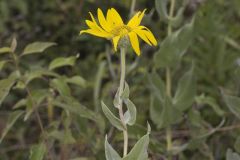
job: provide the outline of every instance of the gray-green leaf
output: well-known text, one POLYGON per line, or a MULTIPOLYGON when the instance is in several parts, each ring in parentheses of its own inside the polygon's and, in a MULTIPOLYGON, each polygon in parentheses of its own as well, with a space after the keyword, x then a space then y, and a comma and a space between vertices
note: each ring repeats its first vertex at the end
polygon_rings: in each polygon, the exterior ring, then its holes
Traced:
POLYGON ((47 49, 48 48, 52 46, 56 45, 56 43, 50 42, 36 42, 32 43, 26 46, 22 54, 23 55, 27 55, 35 53, 40 53, 47 49))
POLYGON ((217 115, 222 116, 224 115, 225 111, 221 109, 219 105, 217 103, 216 99, 213 99, 215 98, 209 96, 205 96, 203 93, 202 95, 195 97, 195 99, 198 105, 201 105, 206 104, 210 106, 215 111, 217 115))
POLYGON ((121 120, 114 115, 104 103, 105 102, 101 102, 101 104, 103 112, 112 125, 119 129, 120 130, 125 130, 125 126, 122 124, 121 120))
POLYGON ((236 117, 240 118, 240 98, 235 96, 226 95, 226 94, 222 92, 223 97, 225 102, 229 109, 236 117))
POLYGON ((126 105, 128 110, 126 111, 124 115, 125 123, 130 124, 128 125, 133 125, 135 124, 137 112, 136 107, 133 102, 129 99, 125 99, 127 100, 124 100, 124 102, 126 105))
POLYGON ((123 92, 121 96, 122 99, 128 99, 129 97, 130 91, 129 86, 126 81, 125 83, 123 92))
POLYGON ((165 38, 161 45, 159 50, 156 53, 154 59, 155 66, 160 68, 163 67, 171 67, 176 66, 178 62, 185 53, 189 46, 192 40, 193 36, 193 27, 194 21, 190 22, 192 23, 187 24, 177 31, 165 38))
POLYGON ((155 0, 155 6, 158 13, 161 19, 162 18, 164 20, 168 19, 167 6, 168 0, 155 0))
POLYGON ((227 150, 226 160, 240 160, 240 155, 236 153, 235 153, 230 149, 227 150))
MULTIPOLYGON (((172 103, 172 99, 170 97, 166 96, 162 105, 162 109, 160 113, 158 113, 159 116, 155 118, 157 118, 156 122, 159 122, 156 124, 158 128, 165 128, 180 121, 182 117, 182 112, 175 107, 174 107, 172 103)), ((158 107, 157 105, 156 107, 158 107)), ((157 109, 156 111, 158 111, 157 109)))
POLYGON ((114 150, 112 146, 108 143, 107 136, 105 138, 105 152, 106 160, 121 160, 121 158, 118 153, 114 150))
POLYGON ((149 132, 141 138, 134 146, 127 156, 122 159, 124 160, 148 160, 148 151, 147 153, 149 142, 149 132))
POLYGON ((149 73, 148 77, 150 84, 151 89, 156 97, 161 101, 163 101, 165 96, 166 92, 165 84, 159 75, 155 72, 154 72, 150 74, 149 73))
POLYGON ((196 83, 195 78, 193 74, 193 68, 191 68, 191 70, 184 74, 182 78, 179 80, 177 90, 174 97, 173 102, 173 103, 179 110, 184 111, 190 107, 193 103, 195 98, 196 92, 196 83))

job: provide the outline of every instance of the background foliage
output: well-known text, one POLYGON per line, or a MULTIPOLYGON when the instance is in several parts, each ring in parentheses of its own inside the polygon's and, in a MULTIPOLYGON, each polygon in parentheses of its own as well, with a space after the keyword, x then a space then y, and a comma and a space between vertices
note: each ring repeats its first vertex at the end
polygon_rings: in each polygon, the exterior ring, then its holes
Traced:
MULTIPOLYGON (((116 150, 121 151, 122 137, 106 120, 101 111, 100 103, 101 99, 110 106, 116 91, 119 75, 119 54, 113 54, 110 42, 87 35, 79 36, 79 31, 85 27, 84 20, 89 18, 88 11, 93 12, 95 16, 97 8, 107 9, 113 7, 117 9, 123 17, 129 17, 131 5, 131 0, 108 0, 104 1, 92 0, 40 0, 36 1, 28 0, 0 0, 0 78, 0 131, 1 135, 0 154, 0 160, 17 160, 26 159, 39 160, 43 159, 80 160, 104 160, 104 139, 106 134, 116 150)), ((239 76, 240 30, 240 0, 227 1, 221 0, 190 0, 185 2, 183 18, 180 24, 175 26, 173 30, 177 30, 190 23, 194 15, 194 22, 193 30, 189 35, 191 43, 179 62, 174 63, 172 74, 172 92, 176 94, 176 101, 182 98, 180 115, 174 108, 168 107, 171 102, 168 98, 164 99, 164 105, 156 98, 162 89, 165 77, 165 67, 169 55, 161 55, 164 40, 167 36, 167 22, 158 14, 159 8, 155 6, 155 1, 143 0, 137 0, 135 10, 149 9, 142 23, 152 29, 159 42, 159 46, 155 49, 141 44, 143 54, 137 58, 130 49, 127 55, 127 79, 131 92, 131 99, 137 107, 137 124, 129 128, 131 146, 142 136, 147 132, 146 121, 150 123, 152 130, 150 137, 149 155, 150 159, 157 160, 166 159, 168 154, 172 154, 174 159, 187 160, 225 160, 238 160, 240 151, 240 122, 239 76), (171 124, 174 148, 171 153, 166 152, 165 128, 171 124), (186 94, 177 95, 179 88, 186 89, 186 94)), ((181 8, 182 2, 178 1, 177 8, 181 8)), ((177 58, 173 56, 170 60, 177 58)))

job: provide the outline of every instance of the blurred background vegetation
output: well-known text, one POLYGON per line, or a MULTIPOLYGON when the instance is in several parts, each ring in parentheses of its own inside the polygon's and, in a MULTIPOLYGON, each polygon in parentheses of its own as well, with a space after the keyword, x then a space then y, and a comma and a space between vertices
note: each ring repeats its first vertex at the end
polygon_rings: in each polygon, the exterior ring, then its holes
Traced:
MULTIPOLYGON (((38 100, 42 98, 38 110, 46 134, 41 133, 35 113, 28 117, 17 119, 14 125, 4 138, 0 145, 0 160, 23 160, 33 158, 32 152, 42 149, 46 159, 65 160, 73 159, 84 160, 100 160, 105 159, 103 146, 105 134, 108 134, 109 140, 116 150, 121 150, 122 135, 117 132, 103 117, 99 104, 101 100, 111 103, 117 88, 119 73, 119 54, 114 54, 110 42, 87 35, 79 36, 79 31, 86 28, 85 19, 89 19, 89 11, 96 15, 97 8, 103 9, 105 13, 108 8, 113 7, 117 9, 126 22, 129 18, 132 4, 131 0, 36 0, 0 0, 0 48, 9 46, 15 36, 17 40, 17 46, 16 53, 20 53, 29 44, 36 41, 53 42, 58 44, 41 53, 22 57, 20 63, 20 70, 28 79, 29 73, 41 69, 46 69, 53 60, 60 57, 75 57, 74 61, 69 65, 62 67, 56 67, 52 72, 62 77, 71 77, 78 76, 77 80, 67 86, 50 74, 39 79, 31 80, 28 86, 32 92, 32 98, 38 100), (71 99, 63 101, 69 105, 63 106, 59 105, 60 101, 51 101, 60 95, 71 95, 71 99), (41 147, 41 143, 47 143, 47 152, 41 147), (83 109, 74 110, 74 106, 87 106, 83 109), (49 109, 50 105, 54 105, 53 110, 49 109), (59 87, 59 83, 63 85, 63 89, 59 87), (71 111, 62 111, 66 108, 71 111)), ((177 87, 178 79, 195 63, 194 75, 197 79, 197 92, 194 103, 188 110, 184 111, 181 121, 172 126, 173 141, 175 146, 173 158, 183 160, 225 160, 228 147, 240 154, 240 109, 232 110, 224 102, 221 91, 229 95, 239 96, 240 64, 240 0, 185 0, 183 23, 195 16, 193 39, 191 45, 173 73, 173 90, 177 87)), ((142 135, 146 132, 146 122, 148 121, 152 127, 149 150, 150 160, 161 160, 166 158, 165 130, 157 127, 154 117, 150 114, 151 92, 148 74, 155 69, 154 62, 154 56, 161 45, 162 40, 167 36, 167 25, 159 16, 155 8, 155 0, 136 0, 135 11, 147 9, 147 14, 142 23, 149 27, 157 38, 160 45, 156 48, 151 48, 146 45, 141 45, 142 53, 141 57, 136 57, 131 49, 127 53, 127 81, 130 87, 132 99, 136 105, 138 111, 137 124, 129 129, 131 141, 130 146, 142 135)), ((28 92, 23 90, 18 82, 13 86, 11 91, 1 105, 0 112, 0 133, 4 133, 14 106, 23 110, 30 107, 20 107, 19 103, 23 98, 29 99, 28 92)), ((6 63, 0 70, 0 78, 5 80, 15 69, 11 63, 6 63)), ((164 70, 158 69, 159 76, 165 79, 164 70)), ((0 61, 7 58, 7 54, 0 54, 0 61)), ((181 6, 182 2, 178 1, 177 6, 181 6)), ((26 103, 25 106, 32 106, 26 103)))

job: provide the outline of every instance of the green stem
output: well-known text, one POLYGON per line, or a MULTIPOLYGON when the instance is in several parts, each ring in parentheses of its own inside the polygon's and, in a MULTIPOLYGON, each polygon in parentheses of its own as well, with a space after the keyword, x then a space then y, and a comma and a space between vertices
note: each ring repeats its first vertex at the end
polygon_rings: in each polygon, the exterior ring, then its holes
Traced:
MULTIPOLYGON (((43 136, 44 142, 46 146, 48 149, 49 150, 48 142, 47 140, 45 131, 43 125, 42 121, 37 109, 36 110, 37 106, 34 100, 33 99, 32 95, 29 88, 28 88, 27 84, 25 84, 24 80, 23 82, 25 86, 25 88, 30 99, 31 103, 33 106, 33 110, 36 116, 38 124, 39 124, 40 129, 43 136)), ((23 76, 22 75, 19 65, 19 57, 13 52, 11 52, 11 53, 15 67, 17 72, 18 72, 19 76, 23 76)), ((50 154, 50 150, 49 152, 49 156, 50 158, 48 159, 53 159, 50 154)))
POLYGON ((136 5, 136 0, 132 0, 130 12, 130 17, 134 14, 134 10, 136 5))
MULTIPOLYGON (((172 19, 174 15, 175 2, 177 2, 175 0, 171 0, 171 2, 169 3, 171 3, 170 7, 169 14, 170 19, 172 19)), ((172 24, 171 20, 169 20, 168 27, 168 35, 171 35, 172 33, 172 24)))
MULTIPOLYGON (((169 67, 167 67, 166 70, 166 92, 167 96, 171 97, 171 71, 169 67)), ((166 130, 166 136, 167 146, 167 150, 169 153, 172 149, 172 130, 170 125, 166 130)), ((170 5, 169 15, 170 19, 172 19, 174 15, 175 2, 176 2, 175 0, 171 0, 170 5)), ((172 34, 172 24, 171 20, 169 20, 168 27, 168 36, 172 34)), ((170 160, 172 159, 171 154, 168 159, 170 160)))
MULTIPOLYGON (((171 97, 171 72, 170 68, 166 68, 166 92, 167 96, 171 97)), ((168 152, 172 150, 172 133, 171 126, 169 126, 166 130, 166 136, 167 146, 167 150, 168 152)), ((170 157, 169 157, 169 160, 172 158, 170 157)))
POLYGON ((127 126, 124 121, 123 104, 122 97, 121 99, 122 92, 123 94, 125 80, 126 68, 125 52, 125 48, 121 48, 121 75, 120 79, 119 92, 118 96, 119 100, 119 105, 118 110, 119 108, 119 115, 122 122, 126 129, 123 132, 124 141, 123 152, 123 156, 124 158, 127 154, 128 150, 128 135, 127 126))

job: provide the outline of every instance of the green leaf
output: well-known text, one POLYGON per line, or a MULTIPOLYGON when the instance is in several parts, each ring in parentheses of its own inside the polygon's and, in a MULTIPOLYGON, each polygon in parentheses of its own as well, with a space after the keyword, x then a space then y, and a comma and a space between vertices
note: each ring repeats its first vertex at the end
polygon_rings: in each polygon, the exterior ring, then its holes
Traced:
POLYGON ((71 96, 71 91, 68 85, 64 79, 65 78, 59 78, 57 79, 53 79, 51 82, 51 86, 57 90, 62 96, 71 96))
POLYGON ((162 102, 153 95, 151 95, 150 100, 150 117, 154 124, 158 126, 159 129, 161 127, 157 125, 159 124, 163 123, 161 121, 163 120, 158 116, 162 113, 163 107, 163 102, 162 102))
POLYGON ((236 153, 235 153, 230 149, 227 150, 226 160, 240 160, 240 155, 236 153))
POLYGON ((3 47, 1 48, 0 49, 0 54, 9 53, 11 52, 11 48, 7 47, 3 47))
POLYGON ((67 66, 73 66, 75 63, 77 58, 76 56, 73 56, 69 57, 60 57, 53 60, 50 64, 48 68, 50 69, 48 70, 53 70, 60 67, 67 66))
POLYGON ((107 136, 105 138, 105 152, 106 160, 121 160, 121 158, 118 153, 114 150, 110 144, 108 143, 107 136))
POLYGON ((94 86, 94 103, 95 111, 97 111, 98 112, 100 108, 99 109, 100 103, 100 98, 99 98, 101 94, 102 85, 105 73, 106 73, 107 64, 105 60, 104 60, 98 65, 97 74, 95 75, 94 86))
POLYGON ((177 90, 174 97, 173 102, 173 103, 179 110, 184 111, 190 107, 191 107, 195 99, 196 91, 196 82, 195 78, 193 74, 193 68, 191 68, 191 70, 184 74, 182 78, 179 80, 177 90))
POLYGON ((47 150, 46 145, 44 143, 40 143, 40 144, 35 145, 31 148, 30 155, 29 159, 32 160, 43 160, 44 158, 45 153, 46 155, 47 150))
POLYGON ((74 76, 70 78, 67 78, 65 79, 67 83, 69 83, 77 85, 81 87, 86 87, 86 83, 87 84, 85 79, 80 76, 74 76))
POLYGON ((25 106, 26 106, 27 100, 25 99, 20 99, 13 107, 13 109, 17 109, 22 107, 25 106))
POLYGON ((60 98, 55 100, 53 100, 53 105, 54 105, 63 109, 72 113, 79 115, 79 116, 93 120, 99 120, 95 118, 99 117, 94 113, 94 112, 90 110, 86 107, 81 104, 77 101, 71 98, 63 97, 60 98))
POLYGON ((65 133, 64 131, 64 136, 62 140, 63 142, 63 144, 72 144, 76 143, 76 140, 74 138, 70 129, 66 129, 65 133))
POLYGON ((25 81, 25 83, 26 85, 30 83, 31 81, 36 79, 39 78, 44 78, 42 77, 47 76, 59 78, 60 76, 57 74, 51 71, 50 71, 43 69, 36 69, 38 70, 33 70, 29 72, 25 73, 24 77, 25 81))
POLYGON ((9 61, 0 61, 0 71, 4 68, 5 64, 9 61))
POLYGON ((9 78, 1 80, 0 81, 0 107, 3 101, 9 93, 9 92, 11 88, 14 84, 16 80, 16 78, 14 75, 10 76, 9 77, 9 78))
POLYGON ((95 160, 95 158, 91 157, 80 157, 71 159, 69 160, 95 160))
POLYGON ((12 40, 11 45, 10 49, 11 47, 11 52, 13 52, 14 53, 17 47, 17 41, 15 36, 12 40))
POLYGON ((177 28, 178 27, 181 25, 184 17, 183 14, 185 9, 186 8, 183 7, 179 8, 175 17, 168 20, 170 21, 167 23, 171 23, 173 27, 177 28))
POLYGON ((161 102, 165 100, 164 99, 166 92, 165 84, 162 80, 160 76, 155 72, 152 73, 148 75, 148 79, 150 83, 151 90, 152 90, 154 94, 161 102))
MULTIPOLYGON (((158 114, 158 117, 154 117, 158 119, 154 120, 155 122, 159 122, 156 124, 158 128, 164 128, 168 127, 173 124, 175 124, 181 120, 182 116, 182 112, 175 107, 173 106, 172 101, 170 97, 166 96, 163 103, 161 104, 162 108, 161 112, 156 113, 154 114, 158 114)), ((156 110, 154 111, 158 111, 160 110, 156 110)), ((155 106, 158 107, 160 106, 155 106)), ((159 103, 161 103, 160 101, 159 103)))
POLYGON ((129 97, 130 91, 129 86, 126 81, 125 83, 123 92, 121 96, 122 99, 128 99, 129 97))
POLYGON ((63 96, 58 99, 52 101, 53 105, 59 107, 63 109, 79 116, 85 118, 95 121, 98 124, 99 128, 103 129, 104 131, 105 125, 104 121, 101 115, 94 112, 83 105, 81 104, 77 101, 75 99, 64 96, 63 96))
POLYGON ((36 42, 32 43, 26 46, 22 54, 23 55, 27 55, 35 53, 40 53, 47 49, 48 48, 52 46, 56 45, 56 43, 50 42, 36 42))
POLYGON ((209 106, 213 108, 213 109, 216 113, 217 115, 222 116, 225 114, 225 110, 224 112, 217 103, 217 102, 214 98, 209 96, 206 96, 203 94, 197 97, 195 97, 196 101, 198 105, 208 104, 209 106))
POLYGON ((136 107, 132 101, 128 99, 127 99, 125 100, 124 101, 125 105, 126 104, 128 110, 125 112, 124 117, 125 123, 130 125, 134 125, 136 121, 136 117, 137 113, 136 107))
POLYGON ((201 127, 202 125, 202 119, 201 114, 198 110, 194 109, 190 109, 188 113, 188 118, 190 122, 190 124, 194 126, 195 127, 201 127))
POLYGON ((114 97, 113 103, 114 105, 114 107, 118 108, 120 103, 119 98, 119 87, 114 97))
POLYGON ((222 92, 222 95, 225 102, 230 111, 237 117, 240 118, 240 106, 239 108, 240 104, 240 98, 235 96, 226 95, 226 94, 222 92))
POLYGON ((160 18, 161 19, 165 20, 168 19, 169 15, 168 17, 167 8, 168 0, 155 0, 155 6, 160 18))
POLYGON ((240 153, 240 136, 238 136, 235 142, 234 147, 235 150, 240 153))
POLYGON ((148 133, 141 138, 134 146, 127 156, 122 159, 124 160, 148 160, 148 151, 147 153, 149 142, 149 136, 150 128, 149 126, 148 133))
POLYGON ((9 116, 6 124, 7 124, 3 131, 1 135, 0 144, 4 138, 9 131, 15 123, 20 117, 24 112, 25 111, 16 110, 18 111, 15 111, 11 112, 9 116))
POLYGON ((28 96, 26 102, 26 113, 24 117, 24 121, 28 120, 28 119, 32 114, 34 110, 37 107, 45 100, 48 95, 48 91, 45 89, 37 89, 39 90, 34 90, 31 92, 31 96, 28 96))
POLYGON ((103 112, 112 125, 116 127, 117 129, 121 130, 125 130, 125 126, 122 124, 121 120, 114 115, 104 103, 105 102, 101 102, 101 104, 103 112))
POLYGON ((46 70, 42 69, 36 69, 38 70, 33 70, 25 73, 22 77, 22 81, 18 81, 15 87, 16 88, 20 89, 24 89, 26 86, 27 85, 32 81, 36 79, 44 79, 44 77, 52 77, 59 78, 61 77, 57 74, 51 71, 46 70))
POLYGON ((175 67, 181 58, 185 53, 191 43, 193 36, 193 27, 194 21, 190 22, 192 23, 187 24, 177 31, 165 38, 161 45, 159 50, 156 53, 154 57, 154 62, 155 66, 159 68, 164 67, 162 68, 169 67, 175 67))

